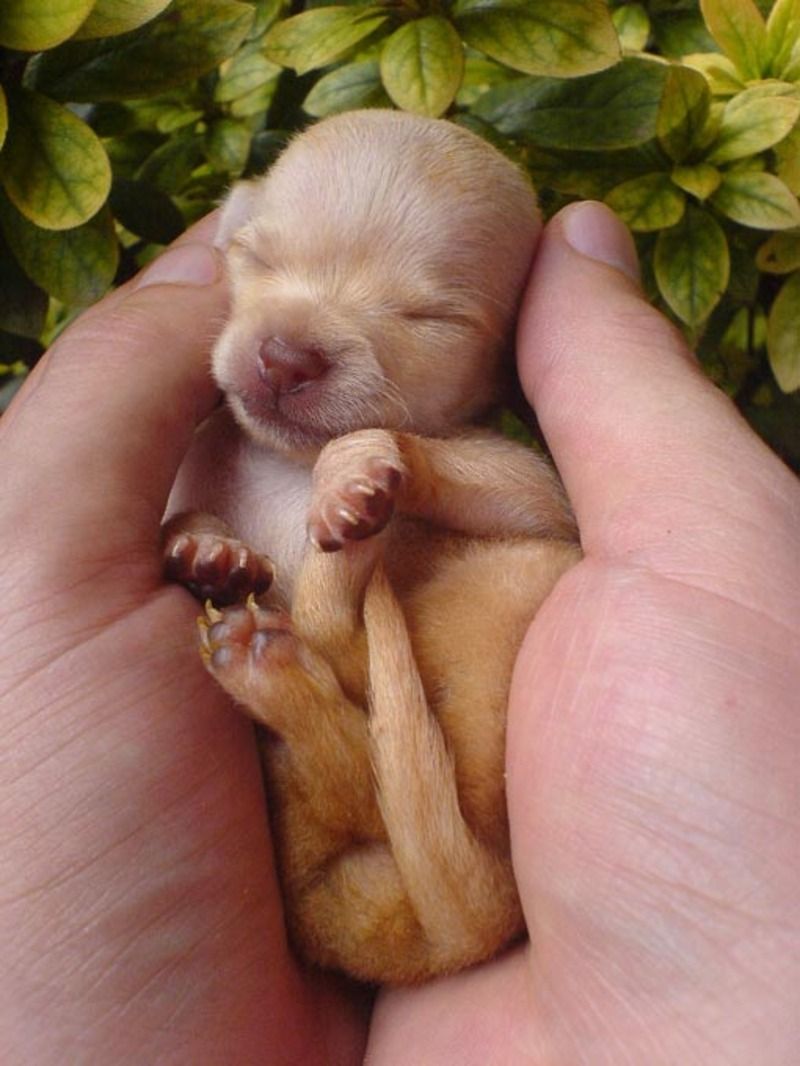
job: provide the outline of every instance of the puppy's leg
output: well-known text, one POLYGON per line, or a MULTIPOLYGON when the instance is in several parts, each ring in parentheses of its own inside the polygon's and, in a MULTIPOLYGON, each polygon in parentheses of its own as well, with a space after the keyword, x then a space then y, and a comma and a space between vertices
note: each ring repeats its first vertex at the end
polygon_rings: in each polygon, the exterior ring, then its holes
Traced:
POLYGON ((308 870, 297 872, 298 877, 311 875, 330 859, 330 851, 338 842, 381 832, 379 818, 375 815, 374 786, 369 756, 366 712, 347 698, 328 663, 298 636, 286 611, 257 605, 252 597, 245 606, 233 606, 220 611, 210 607, 201 621, 201 653, 210 673, 245 711, 279 739, 269 759, 278 763, 277 804, 288 809, 297 801, 314 824, 325 829, 326 838, 315 854, 307 853, 308 870))
POLYGON ((575 519, 560 480, 550 463, 536 451, 491 432, 477 430, 445 439, 427 438, 401 433, 397 434, 397 445, 407 472, 398 501, 398 508, 409 514, 423 518, 449 529, 476 536, 520 536, 553 538, 577 541, 578 535, 575 519))
POLYGON ((165 577, 185 586, 200 601, 210 600, 218 605, 242 602, 251 594, 259 597, 270 588, 273 578, 273 568, 270 561, 250 548, 237 538, 224 522, 212 515, 200 512, 184 512, 171 517, 162 527, 162 548, 165 577))
POLYGON ((402 612, 382 570, 377 569, 367 589, 364 608, 369 647, 370 685, 370 736, 380 805, 392 853, 421 929, 432 972, 452 969, 488 956, 522 929, 522 917, 508 855, 491 850, 472 833, 463 816, 459 802, 454 764, 438 722, 430 711, 402 612))
POLYGON ((324 550, 336 550, 346 543, 373 535, 385 526, 395 511, 427 520, 440 527, 474 536, 523 536, 578 540, 575 521, 559 479, 550 464, 536 452, 493 433, 477 431, 443 440, 381 430, 362 430, 334 440, 324 448, 314 468, 314 493, 308 528, 313 540, 324 550))

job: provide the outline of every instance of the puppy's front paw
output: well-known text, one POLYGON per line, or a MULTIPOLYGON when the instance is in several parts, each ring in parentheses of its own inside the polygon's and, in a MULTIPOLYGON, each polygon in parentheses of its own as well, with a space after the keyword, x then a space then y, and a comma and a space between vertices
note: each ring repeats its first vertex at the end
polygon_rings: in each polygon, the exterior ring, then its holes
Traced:
POLYGON ((314 470, 314 489, 308 523, 309 538, 322 551, 340 550, 346 542, 365 539, 380 532, 391 519, 405 472, 404 464, 392 435, 383 430, 356 432, 332 442, 321 453, 314 470))
POLYGON ((169 537, 164 547, 164 564, 166 577, 183 585, 202 601, 210 600, 216 605, 227 605, 242 602, 250 595, 259 596, 269 589, 273 579, 273 567, 269 560, 238 540, 215 533, 177 532, 169 537))

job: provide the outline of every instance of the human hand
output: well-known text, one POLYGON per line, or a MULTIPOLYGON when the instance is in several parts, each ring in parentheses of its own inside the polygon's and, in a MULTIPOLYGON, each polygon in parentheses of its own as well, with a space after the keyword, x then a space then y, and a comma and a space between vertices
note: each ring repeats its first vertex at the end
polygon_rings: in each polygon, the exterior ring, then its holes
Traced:
POLYGON ((162 583, 159 529, 167 494, 195 426, 217 402, 205 355, 225 311, 225 288, 210 240, 214 219, 201 224, 142 275, 82 316, 53 346, 0 423, 0 541, 5 548, 0 584, 0 939, 0 1059, 5 1063, 134 1063, 329 1064, 359 1061, 364 1035, 358 1003, 338 992, 334 982, 311 979, 297 968, 287 948, 269 849, 260 774, 252 729, 208 678, 191 640, 196 609, 182 589, 162 583))
POLYGON ((800 873, 800 730, 797 722, 800 636, 800 485, 701 373, 672 327, 646 304, 637 286, 633 242, 608 210, 597 206, 571 206, 546 228, 523 309, 519 333, 520 374, 575 506, 586 556, 559 584, 531 626, 513 681, 508 730, 508 793, 515 866, 532 943, 487 965, 417 990, 385 991, 373 1017, 367 1060, 371 1066, 480 1066, 640 1064, 787 1066, 800 1047, 800 913, 796 904, 800 873))

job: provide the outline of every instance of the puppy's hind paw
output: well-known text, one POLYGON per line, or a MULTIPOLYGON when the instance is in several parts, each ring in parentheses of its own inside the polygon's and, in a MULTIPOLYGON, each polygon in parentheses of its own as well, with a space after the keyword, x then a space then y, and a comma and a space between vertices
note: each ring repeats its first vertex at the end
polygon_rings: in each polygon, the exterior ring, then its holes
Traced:
POLYGON ((215 533, 177 532, 169 537, 164 547, 164 568, 166 577, 183 585, 200 601, 210 600, 217 605, 226 605, 243 602, 248 595, 260 596, 269 589, 273 579, 273 567, 269 560, 238 540, 215 533))
POLYGON ((296 643, 289 616, 284 610, 260 607, 251 594, 244 606, 232 606, 219 610, 207 602, 204 614, 197 619, 200 638, 200 653, 210 672, 224 683, 225 675, 252 668, 263 669, 294 657, 296 643))

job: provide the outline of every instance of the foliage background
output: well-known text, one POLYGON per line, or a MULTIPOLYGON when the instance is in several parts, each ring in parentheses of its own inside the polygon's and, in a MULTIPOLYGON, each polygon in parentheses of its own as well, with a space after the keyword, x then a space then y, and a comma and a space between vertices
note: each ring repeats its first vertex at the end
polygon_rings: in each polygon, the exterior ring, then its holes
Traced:
POLYGON ((0 408, 59 328, 112 285, 127 278, 190 223, 213 207, 233 180, 267 168, 293 131, 327 114, 358 107, 398 107, 467 124, 530 171, 547 215, 578 196, 605 199, 636 233, 649 296, 683 328, 711 377, 734 398, 753 424, 787 460, 800 467, 800 0, 654 0, 607 3, 603 0, 220 0, 5 0, 0 11, 0 408))

